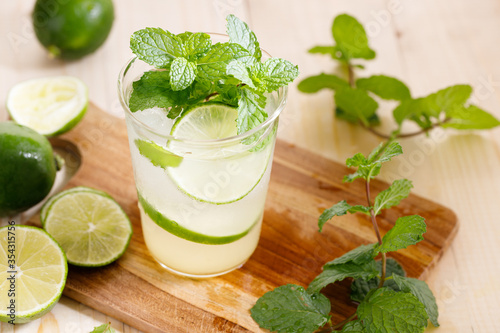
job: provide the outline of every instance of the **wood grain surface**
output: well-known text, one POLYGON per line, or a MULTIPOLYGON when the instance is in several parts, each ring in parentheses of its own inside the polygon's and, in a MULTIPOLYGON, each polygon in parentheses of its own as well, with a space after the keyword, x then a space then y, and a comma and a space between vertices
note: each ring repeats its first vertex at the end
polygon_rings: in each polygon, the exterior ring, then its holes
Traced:
MULTIPOLYGON (((133 225, 134 235, 127 251, 121 259, 105 268, 83 268, 71 267, 64 294, 146 332, 229 332, 260 331, 249 315, 249 310, 260 296, 280 285, 291 283, 307 286, 320 271, 323 264, 362 244, 375 243, 376 239, 369 218, 363 215, 345 215, 326 225, 322 233, 318 232, 317 219, 322 210, 343 199, 353 204, 362 204, 366 201, 363 182, 344 184, 340 181, 349 171, 346 167, 281 141, 277 141, 260 242, 254 254, 241 269, 217 278, 197 280, 173 275, 157 264, 148 252, 142 235, 125 125, 124 121, 107 114, 90 104, 87 115, 75 129, 60 137, 75 144, 80 151, 82 162, 79 170, 65 187, 88 186, 106 191, 118 201, 130 218, 133 225)), ((380 215, 379 222, 382 234, 388 231, 399 216, 418 214, 426 219, 428 226, 424 241, 394 255, 411 277, 424 277, 448 247, 458 228, 455 214, 445 207, 412 194, 395 209, 387 210, 380 215)), ((341 320, 356 310, 348 299, 347 283, 326 290, 334 303, 335 320, 341 320)), ((387 188, 387 183, 372 181, 373 194, 387 188)))

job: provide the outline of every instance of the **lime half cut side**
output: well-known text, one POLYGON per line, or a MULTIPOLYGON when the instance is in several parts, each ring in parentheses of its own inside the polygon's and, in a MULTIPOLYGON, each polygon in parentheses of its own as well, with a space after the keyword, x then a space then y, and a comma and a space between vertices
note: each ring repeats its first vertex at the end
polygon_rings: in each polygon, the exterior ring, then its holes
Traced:
MULTIPOLYGON (((225 204, 237 201, 249 194, 260 181, 266 170, 272 151, 273 144, 260 151, 253 152, 241 143, 225 143, 210 142, 187 146, 180 141, 172 140, 167 143, 167 147, 173 154, 189 156, 182 161, 179 166, 166 168, 169 175, 178 188, 189 196, 199 201, 215 204, 225 204)), ((177 138, 188 140, 201 141, 223 139, 237 135, 236 121, 238 116, 237 109, 223 104, 211 102, 186 110, 182 116, 175 121, 170 134, 177 138)))
POLYGON ((122 256, 128 246, 132 233, 131 222, 116 201, 104 192, 92 189, 91 190, 67 191, 62 192, 49 206, 43 223, 45 230, 57 240, 65 252, 69 263, 75 265, 93 267, 107 265, 122 256))
POLYGON ((65 285, 68 269, 66 259, 63 251, 56 241, 42 229, 23 225, 0 227, 0 321, 8 322, 13 319, 15 323, 25 323, 41 317, 53 308, 61 296, 65 285), (10 316, 12 307, 14 307, 15 318, 10 316), (13 258, 16 263, 12 266, 8 260, 13 258))
POLYGON ((54 195, 49 198, 42 207, 40 213, 40 220, 43 228, 45 222, 45 218, 46 218, 49 207, 59 198, 64 195, 68 193, 77 192, 101 192, 97 190, 89 187, 82 186, 78 186, 78 187, 71 188, 69 189, 54 195))
POLYGON ((60 135, 74 127, 83 117, 87 109, 88 103, 88 93, 86 85, 77 78, 69 76, 59 76, 54 77, 35 79, 26 81, 16 84, 10 91, 7 98, 7 108, 9 113, 13 120, 19 124, 29 127, 43 135, 50 136, 60 135))

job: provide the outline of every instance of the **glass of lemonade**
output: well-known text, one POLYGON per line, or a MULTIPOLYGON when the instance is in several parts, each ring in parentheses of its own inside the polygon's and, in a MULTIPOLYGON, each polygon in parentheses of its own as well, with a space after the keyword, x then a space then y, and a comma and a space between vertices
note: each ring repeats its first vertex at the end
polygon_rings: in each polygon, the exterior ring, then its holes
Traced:
MULTIPOLYGON (((208 277, 220 275, 241 267, 254 252, 259 239, 270 175, 279 116, 285 105, 287 93, 286 86, 267 94, 266 111, 269 117, 263 123, 245 133, 237 135, 236 124, 237 114, 236 109, 217 103, 206 102, 203 106, 185 110, 177 119, 166 118, 164 110, 155 107, 131 113, 129 102, 134 83, 147 71, 155 68, 134 58, 126 64, 119 77, 119 95, 125 114, 144 238, 150 253, 162 266, 175 273, 195 277, 208 277)), ((211 34, 212 40, 227 39, 224 35, 211 34)), ((263 51, 263 58, 270 56, 263 51)))

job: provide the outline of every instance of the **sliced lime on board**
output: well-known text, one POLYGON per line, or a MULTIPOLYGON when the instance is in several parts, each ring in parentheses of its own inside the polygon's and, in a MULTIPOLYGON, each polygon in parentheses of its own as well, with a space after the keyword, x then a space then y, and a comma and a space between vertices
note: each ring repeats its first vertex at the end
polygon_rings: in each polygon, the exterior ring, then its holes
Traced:
POLYGON ((132 226, 127 216, 116 201, 104 192, 93 189, 83 190, 70 190, 62 192, 57 198, 48 202, 49 206, 45 210, 45 217, 43 221, 44 229, 57 240, 65 252, 69 263, 75 265, 93 267, 106 265, 116 260, 123 255, 130 241, 132 234, 132 226))
POLYGON ((10 91, 7 98, 7 109, 12 119, 19 124, 29 127, 43 135, 50 136, 60 135, 68 131, 76 125, 83 117, 87 109, 88 103, 88 93, 86 85, 77 78, 69 76, 59 76, 54 77, 35 79, 26 81, 16 84, 10 91))
POLYGON ((65 285, 68 269, 64 252, 56 241, 46 232, 42 229, 35 227, 20 225, 1 227, 0 229, 0 321, 7 322, 11 320, 9 306, 14 303, 15 311, 15 323, 25 323, 41 317, 53 308, 61 296, 65 285), (13 267, 8 260, 12 258, 16 261, 13 267), (15 290, 15 297, 10 293, 10 289, 15 290), (9 246, 11 240, 14 240, 14 246, 9 246), (10 287, 13 280, 15 287, 10 287), (14 273, 16 279, 11 279, 14 273))
MULTIPOLYGON (((190 148, 193 158, 185 158, 179 166, 167 168, 169 175, 178 188, 191 197, 199 201, 215 204, 225 204, 237 201, 245 197, 259 182, 266 170, 272 150, 272 146, 259 152, 251 152, 240 146, 240 152, 229 151, 236 145, 231 143, 232 147, 226 147, 222 144, 206 142, 208 144, 201 144, 190 148)), ((181 117, 177 119, 172 128, 171 135, 184 140, 201 141, 223 139, 237 135, 236 121, 238 114, 237 109, 223 104, 211 102, 186 110, 181 117)), ((183 155, 177 152, 186 150, 186 144, 181 141, 172 140, 167 143, 167 148, 174 154, 183 155)))

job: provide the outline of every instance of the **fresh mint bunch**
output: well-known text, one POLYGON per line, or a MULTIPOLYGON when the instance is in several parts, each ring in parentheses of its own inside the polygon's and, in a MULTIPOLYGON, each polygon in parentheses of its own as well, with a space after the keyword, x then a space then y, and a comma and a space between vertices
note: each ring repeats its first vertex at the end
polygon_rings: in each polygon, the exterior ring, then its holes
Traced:
MULTIPOLYGON (((365 333, 388 332, 399 332, 412 333, 423 332, 429 320, 438 327, 438 311, 436 301, 430 289, 424 281, 407 277, 402 267, 393 259, 387 258, 387 253, 406 248, 423 240, 423 235, 426 231, 426 225, 423 218, 417 215, 399 217, 394 226, 382 237, 379 230, 376 218, 381 211, 397 205, 410 194, 412 183, 405 179, 397 180, 386 189, 378 194, 372 204, 370 189, 370 182, 380 171, 382 164, 401 154, 403 148, 395 141, 390 141, 377 146, 367 157, 359 153, 346 160, 346 166, 357 168, 355 172, 345 177, 344 181, 349 182, 359 178, 363 179, 366 185, 367 197, 366 205, 350 205, 344 200, 325 210, 318 219, 318 226, 321 231, 325 224, 334 217, 350 213, 363 213, 370 216, 378 241, 377 243, 362 245, 325 264, 322 272, 305 288, 295 285, 290 285, 279 287, 263 295, 251 310, 252 318, 263 328, 282 333, 311 333, 323 328, 322 332, 361 332, 365 333), (331 322, 331 305, 321 291, 324 287, 348 278, 354 279, 351 288, 351 298, 359 303, 357 311, 341 323, 335 324, 331 322)), ((369 56, 370 52, 358 53, 369 56)))
POLYGON ((177 118, 185 108, 209 101, 218 101, 238 108, 237 128, 239 134, 249 131, 265 121, 268 116, 265 110, 267 94, 289 84, 298 76, 298 67, 286 60, 278 58, 270 58, 262 62, 262 53, 255 35, 246 24, 233 15, 228 15, 227 20, 228 42, 213 44, 209 34, 185 32, 177 35, 159 28, 147 28, 137 31, 131 36, 130 47, 139 59, 157 68, 145 73, 138 81, 133 82, 133 90, 129 102, 130 111, 134 112, 154 107, 164 108, 168 117, 177 118))
POLYGON ((309 77, 300 82, 298 86, 299 90, 306 93, 313 93, 325 88, 331 89, 335 92, 334 97, 337 117, 353 123, 358 123, 376 135, 385 139, 407 137, 426 133, 435 127, 452 128, 461 130, 484 129, 490 129, 500 125, 500 121, 487 112, 469 102, 472 91, 471 85, 454 85, 422 97, 412 97, 409 89, 404 83, 397 79, 386 75, 375 75, 364 78, 356 78, 355 69, 365 67, 359 63, 359 59, 370 60, 375 58, 375 52, 369 46, 367 35, 362 25, 353 17, 346 14, 335 17, 332 28, 332 33, 335 44, 331 46, 316 46, 309 50, 310 53, 330 55, 341 67, 345 73, 344 77, 331 74, 321 74, 309 77), (392 113, 397 126, 391 133, 387 134, 378 132, 374 127, 379 123, 378 108, 380 100, 393 100, 398 102, 392 113), (414 132, 402 133, 404 122, 413 122, 419 126, 420 130, 414 132))

